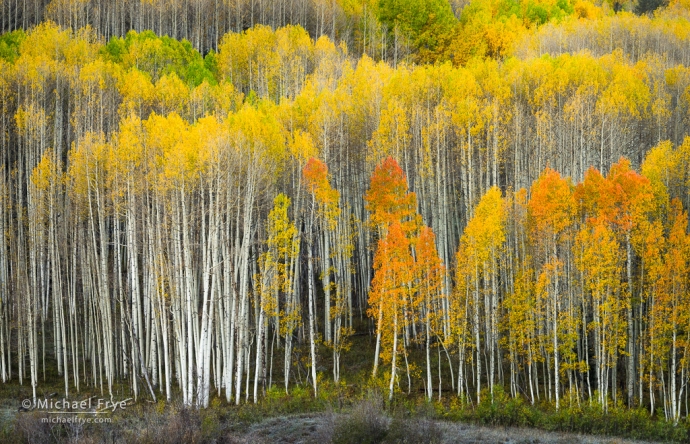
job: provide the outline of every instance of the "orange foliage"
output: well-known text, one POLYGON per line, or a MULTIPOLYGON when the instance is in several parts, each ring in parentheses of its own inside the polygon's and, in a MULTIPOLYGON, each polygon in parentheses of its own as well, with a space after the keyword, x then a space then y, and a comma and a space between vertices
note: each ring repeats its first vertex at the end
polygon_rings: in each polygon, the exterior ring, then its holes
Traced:
POLYGON ((571 224, 575 208, 575 202, 573 198, 572 188, 569 182, 561 177, 559 173, 549 168, 547 168, 533 185, 531 189, 531 197, 528 206, 530 214, 534 222, 537 232, 549 232, 555 236, 562 232, 571 224))
POLYGON ((398 163, 392 157, 388 157, 379 165, 375 169, 372 175, 370 188, 364 197, 367 209, 371 214, 371 222, 376 227, 384 228, 395 222, 401 223, 405 232, 410 234, 419 224, 419 217, 416 213, 416 193, 409 192, 406 177, 398 163))

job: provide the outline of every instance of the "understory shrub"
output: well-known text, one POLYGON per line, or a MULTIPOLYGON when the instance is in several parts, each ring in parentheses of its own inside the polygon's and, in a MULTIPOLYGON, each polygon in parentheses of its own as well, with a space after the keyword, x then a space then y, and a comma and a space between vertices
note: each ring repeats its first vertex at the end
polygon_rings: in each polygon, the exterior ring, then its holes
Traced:
POLYGON ((383 414, 383 401, 379 395, 371 395, 354 406, 350 414, 339 416, 333 425, 333 430, 331 441, 335 444, 377 444, 383 442, 388 432, 389 418, 383 414))

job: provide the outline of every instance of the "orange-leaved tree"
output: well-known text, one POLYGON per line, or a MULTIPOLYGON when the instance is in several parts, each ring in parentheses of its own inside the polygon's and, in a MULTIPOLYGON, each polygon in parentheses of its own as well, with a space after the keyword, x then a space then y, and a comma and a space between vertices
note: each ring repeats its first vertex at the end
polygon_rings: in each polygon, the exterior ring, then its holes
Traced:
MULTIPOLYGON (((369 315, 377 318, 377 337, 373 373, 376 377, 381 349, 382 334, 384 329, 384 318, 395 320, 393 339, 393 375, 395 375, 395 355, 397 351, 397 341, 398 315, 389 311, 399 309, 400 304, 381 303, 381 299, 387 299, 391 295, 398 294, 400 282, 392 280, 388 277, 392 254, 403 254, 388 247, 392 242, 399 246, 404 241, 410 263, 403 266, 410 269, 401 275, 407 276, 405 286, 409 296, 413 284, 414 266, 411 248, 411 240, 416 237, 421 224, 420 217, 416 211, 416 195, 408 190, 406 176, 397 162, 391 156, 376 167, 372 175, 370 187, 364 197, 367 209, 370 213, 370 221, 379 238, 379 242, 374 259, 374 277, 369 302, 370 306, 369 315), (391 233, 395 226, 396 234, 391 233)), ((400 301, 406 303, 407 298, 400 301)))
POLYGON ((377 331, 377 361, 380 343, 384 345, 382 355, 384 360, 390 360, 392 368, 389 386, 389 399, 392 399, 394 383, 397 369, 396 360, 398 352, 398 334, 404 313, 403 308, 413 292, 414 262, 410 249, 410 242, 405 235, 401 224, 397 221, 391 224, 385 237, 379 240, 374 261, 374 268, 375 272, 369 297, 369 303, 371 307, 368 312, 369 316, 378 316, 377 331))
POLYGON ((389 156, 377 166, 372 174, 370 186, 365 195, 366 208, 370 213, 370 221, 380 237, 385 237, 385 233, 389 225, 398 221, 407 236, 416 231, 420 224, 420 217, 416 212, 417 202, 415 193, 409 192, 406 176, 396 160, 389 156))
POLYGON ((632 407, 635 384, 635 363, 639 361, 636 343, 640 340, 636 335, 635 321, 633 311, 640 312, 643 292, 641 281, 636 289, 633 280, 634 253, 641 255, 644 245, 645 233, 649 228, 649 218, 658 203, 650 180, 631 169, 629 160, 621 158, 618 163, 613 164, 606 179, 596 169, 591 168, 586 172, 584 181, 577 188, 575 195, 580 211, 589 230, 598 225, 605 225, 617 239, 615 244, 620 250, 615 254, 626 258, 626 285, 620 286, 625 298, 622 302, 627 307, 625 321, 628 330, 623 333, 627 342, 626 359, 627 393, 628 405, 632 407))
POLYGON ((545 328, 549 329, 552 340, 554 387, 556 409, 559 409, 559 336, 560 288, 561 284, 560 277, 563 264, 559 257, 559 247, 567 236, 573 221, 575 209, 572 186, 569 181, 561 177, 559 173, 551 169, 547 168, 531 187, 531 195, 528 207, 533 239, 537 249, 537 257, 541 270, 539 281, 543 283, 542 287, 547 300, 547 324, 545 328))

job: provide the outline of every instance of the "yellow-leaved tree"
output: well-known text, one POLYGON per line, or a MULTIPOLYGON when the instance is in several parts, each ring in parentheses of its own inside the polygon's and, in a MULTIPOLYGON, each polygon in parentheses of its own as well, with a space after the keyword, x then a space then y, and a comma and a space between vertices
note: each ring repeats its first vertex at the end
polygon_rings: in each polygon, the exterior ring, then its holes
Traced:
POLYGON ((477 402, 480 402, 482 366, 482 357, 485 353, 489 355, 489 366, 488 381, 492 397, 495 381, 498 349, 499 319, 499 307, 501 302, 499 297, 498 278, 499 255, 505 241, 505 207, 501 192, 497 187, 491 187, 478 203, 461 239, 457 254, 456 285, 452 307, 456 310, 454 323, 458 337, 461 360, 458 390, 462 392, 465 378, 463 367, 468 348, 475 355, 470 355, 476 369, 474 373, 477 402), (484 342, 485 350, 481 346, 481 332, 485 333, 484 342), (472 339, 466 333, 471 327, 472 339), (480 323, 484 311, 484 326, 480 323))

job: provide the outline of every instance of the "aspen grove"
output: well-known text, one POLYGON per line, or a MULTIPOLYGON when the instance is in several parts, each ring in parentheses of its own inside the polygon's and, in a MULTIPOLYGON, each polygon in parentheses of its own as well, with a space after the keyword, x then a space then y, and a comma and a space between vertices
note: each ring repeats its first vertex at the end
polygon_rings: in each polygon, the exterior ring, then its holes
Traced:
POLYGON ((459 45, 433 65, 402 56, 390 40, 375 52, 360 40, 336 42, 335 18, 328 19, 329 1, 314 27, 257 25, 219 36, 233 23, 225 15, 212 35, 186 34, 150 9, 145 22, 182 40, 158 36, 151 31, 117 31, 114 15, 94 28, 53 1, 56 20, 2 35, 0 44, 0 380, 30 386, 36 399, 48 375, 59 375, 67 399, 89 386, 111 397, 123 390, 140 399, 174 401, 204 409, 216 396, 231 404, 260 402, 270 388, 287 392, 304 385, 317 397, 323 380, 342 383, 349 377, 344 364, 355 335, 369 335, 371 347, 367 376, 382 383, 390 400, 400 393, 423 392, 428 400, 451 398, 474 404, 500 390, 533 404, 548 401, 555 409, 587 403, 605 410, 616 404, 658 412, 674 424, 688 417, 690 362, 690 13, 680 5, 651 17, 620 13, 593 19, 582 16, 519 31, 487 46, 494 57, 465 58, 459 45))

